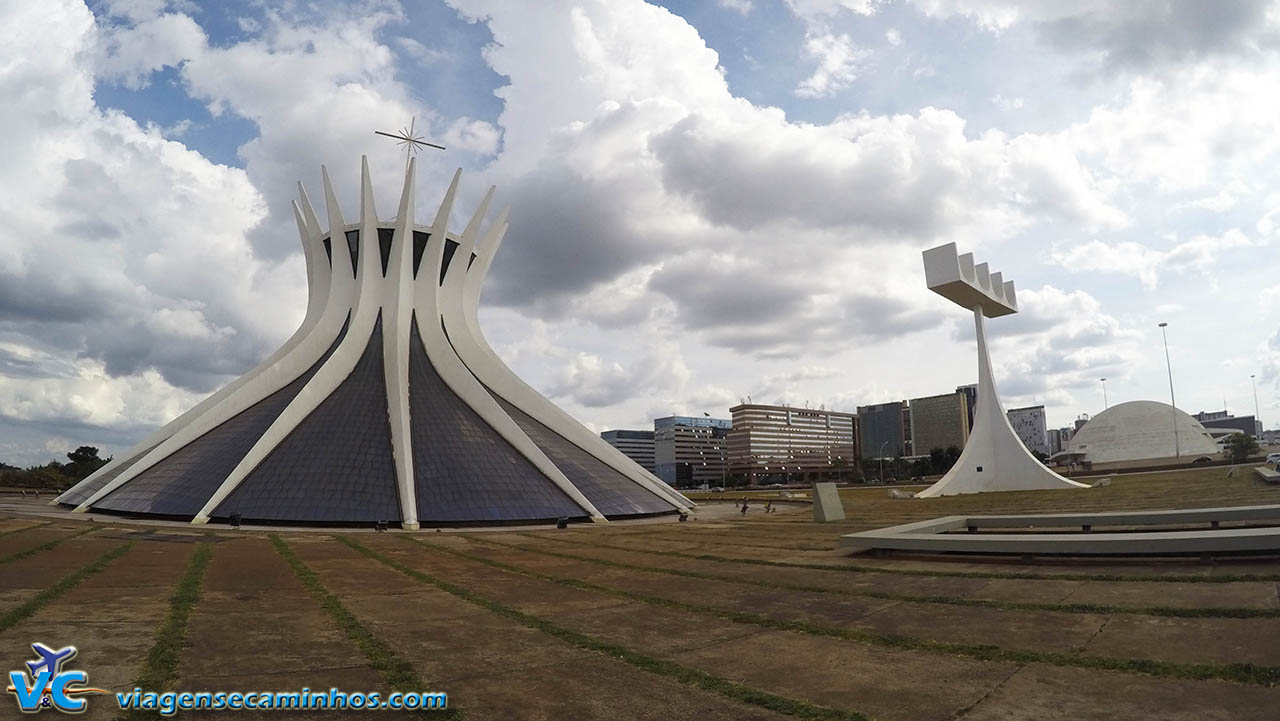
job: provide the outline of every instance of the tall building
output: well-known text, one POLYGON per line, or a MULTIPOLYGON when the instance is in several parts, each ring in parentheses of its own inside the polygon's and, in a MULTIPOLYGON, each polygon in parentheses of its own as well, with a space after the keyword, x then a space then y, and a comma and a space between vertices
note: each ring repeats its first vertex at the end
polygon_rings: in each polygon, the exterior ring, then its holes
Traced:
MULTIPOLYGON (((858 418, 850 413, 754 404, 731 407, 732 429, 727 433, 729 474, 746 478, 753 485, 763 481, 808 480, 839 478, 844 472, 858 468, 858 418)), ((901 412, 898 408, 895 415, 900 430, 901 412)))
POLYGON ((915 399, 909 401, 912 445, 916 455, 926 455, 936 448, 945 449, 952 446, 962 450, 969 437, 970 423, 967 400, 962 391, 952 393, 915 399))
POLYGON ((914 447, 912 424, 912 410, 909 402, 905 401, 903 403, 901 420, 903 437, 903 456, 911 456, 915 454, 914 447))
POLYGON ((1063 429, 1058 428, 1048 429, 1047 433, 1049 450, 1049 455, 1051 456, 1062 451, 1065 446, 1063 429))
POLYGON ((1028 450, 1048 456, 1050 451, 1044 405, 1010 409, 1007 413, 1010 424, 1019 438, 1028 450))
POLYGON ((722 484, 725 476, 727 456, 726 437, 732 425, 731 420, 702 417, 671 416, 655 419, 653 432, 656 473, 666 483, 680 487, 722 484))
POLYGON ((871 458, 892 458, 907 454, 906 433, 904 433, 904 415, 905 401, 892 402, 858 407, 857 412, 859 431, 859 451, 862 457, 871 458))
POLYGON ((507 226, 504 214, 479 233, 491 198, 486 197, 461 233, 446 232, 460 177, 456 174, 430 226, 416 225, 414 163, 410 160, 394 219, 378 218, 367 160, 363 164, 358 219, 345 220, 326 171, 327 228, 323 227, 304 192, 293 206, 308 276, 307 310, 299 329, 274 354, 58 497, 58 502, 85 511, 180 518, 199 524, 214 521, 333 525, 386 523, 412 529, 450 524, 541 522, 561 518, 598 520, 686 511, 692 504, 528 386, 501 361, 479 331, 477 312, 481 286, 507 226))
POLYGON ((655 462, 655 436, 654 431, 617 429, 603 432, 600 435, 604 440, 651 473, 656 473, 655 462))
POLYGON ((956 392, 964 394, 967 409, 969 430, 972 430, 976 404, 978 387, 976 383, 956 387, 956 392))

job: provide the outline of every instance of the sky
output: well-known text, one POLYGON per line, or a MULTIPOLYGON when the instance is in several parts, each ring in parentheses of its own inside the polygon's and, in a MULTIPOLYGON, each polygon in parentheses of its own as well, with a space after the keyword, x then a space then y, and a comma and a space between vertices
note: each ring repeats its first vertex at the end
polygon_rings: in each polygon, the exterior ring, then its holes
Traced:
POLYGON ((1170 399, 1160 322, 1165 322, 1178 407, 1253 414, 1254 395, 1267 428, 1280 426, 1280 93, 1280 3, 1249 0, 1081 0, 733 0, 650 3, 633 0, 284 1, 45 0, 0 4, 0 305, 0 462, 41 464, 85 443, 116 454, 270 354, 297 328, 306 308, 305 268, 290 206, 299 180, 319 199, 321 164, 327 165, 347 215, 355 215, 361 154, 369 156, 379 207, 394 207, 404 160, 393 142, 372 133, 408 125, 449 149, 419 157, 418 207, 433 208, 457 166, 464 170, 453 222, 459 228, 492 183, 512 223, 481 300, 484 335, 520 375, 594 430, 649 427, 656 415, 719 415, 742 400, 853 411, 859 405, 945 393, 977 379, 972 314, 926 290, 920 251, 951 241, 1016 282, 1021 313, 987 323, 997 381, 1006 407, 1044 403, 1051 428, 1100 411, 1107 402, 1170 399))

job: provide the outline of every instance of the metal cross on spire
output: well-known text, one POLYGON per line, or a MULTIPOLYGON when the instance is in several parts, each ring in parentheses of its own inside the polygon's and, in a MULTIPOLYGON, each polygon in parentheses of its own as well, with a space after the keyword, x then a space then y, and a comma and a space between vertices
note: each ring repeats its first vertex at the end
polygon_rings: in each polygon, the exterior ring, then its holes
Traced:
POLYGON ((425 136, 419 136, 415 132, 416 115, 411 120, 410 126, 404 128, 398 133, 390 133, 374 130, 376 134, 396 139, 399 145, 406 153, 406 168, 411 156, 415 155, 422 147, 430 147, 445 150, 444 146, 425 141, 425 136))

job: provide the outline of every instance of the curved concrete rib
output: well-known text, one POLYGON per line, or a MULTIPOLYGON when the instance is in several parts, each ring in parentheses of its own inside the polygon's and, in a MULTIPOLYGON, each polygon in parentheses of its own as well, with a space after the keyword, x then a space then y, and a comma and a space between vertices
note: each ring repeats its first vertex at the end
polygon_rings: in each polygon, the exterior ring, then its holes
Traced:
MULTIPOLYGON (((604 515, 582 494, 488 393, 452 349, 442 327, 440 275, 443 264, 448 219, 461 173, 458 169, 435 218, 419 272, 414 284, 414 309, 419 321, 418 329, 431 364, 449 388, 575 503, 589 514, 593 521, 606 522, 604 515)), ((459 247, 455 252, 451 266, 461 264, 467 257, 459 247)), ((468 227, 477 226, 474 220, 468 227)))
POLYGON ((393 457, 402 512, 403 527, 411 529, 418 529, 418 519, 408 389, 413 303, 413 228, 416 164, 414 159, 410 159, 400 200, 387 271, 383 286, 383 358, 393 457))
MULTIPOLYGON (((326 361, 241 460, 192 520, 193 523, 207 523, 209 516, 278 445, 299 424, 350 375, 370 340, 381 309, 380 297, 381 269, 376 217, 366 157, 362 159, 361 218, 359 225, 361 233, 354 292, 354 307, 346 336, 326 361)), ((329 210, 331 244, 334 260, 334 282, 350 277, 343 270, 349 266, 350 258, 345 239, 341 234, 346 228, 326 174, 326 193, 329 210)), ((335 329, 321 340, 327 349, 339 332, 335 329)))
MULTIPOLYGON (((169 455, 293 381, 321 357, 345 321, 353 289, 349 280, 334 278, 324 249, 322 233, 307 195, 299 182, 300 204, 294 207, 307 261, 308 283, 314 290, 309 293, 307 314, 299 328, 281 348, 251 370, 146 438, 118 461, 105 467, 80 483, 90 483, 97 477, 112 470, 125 460, 153 446, 152 450, 81 503, 75 510, 82 512, 169 455)), ((335 260, 350 257, 345 243, 332 243, 335 260)), ((327 195, 331 193, 327 171, 323 171, 327 195)))
POLYGON ((635 483, 673 504, 678 510, 687 512, 695 504, 644 469, 531 387, 510 370, 485 341, 478 324, 478 304, 483 281, 506 229, 506 209, 491 225, 482 242, 478 246, 473 235, 469 238, 464 234, 447 274, 442 292, 444 321, 455 351, 470 370, 482 383, 499 396, 635 483), (477 258, 469 265, 463 261, 474 252, 477 258))

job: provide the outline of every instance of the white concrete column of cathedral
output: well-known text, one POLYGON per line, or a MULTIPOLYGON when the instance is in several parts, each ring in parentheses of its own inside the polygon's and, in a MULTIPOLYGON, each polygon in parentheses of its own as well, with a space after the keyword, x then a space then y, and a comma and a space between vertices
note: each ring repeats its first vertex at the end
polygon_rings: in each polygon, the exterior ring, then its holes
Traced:
POLYGON ((345 222, 327 169, 322 169, 329 230, 323 230, 301 184, 294 209, 306 261, 309 286, 307 313, 296 333, 268 359, 160 429, 55 500, 76 510, 185 518, 197 523, 237 517, 252 521, 345 524, 397 519, 403 527, 543 520, 567 517, 593 521, 688 511, 694 504, 625 456, 518 378, 491 349, 479 329, 477 306, 484 277, 507 227, 505 211, 480 233, 494 190, 490 190, 460 236, 448 233, 447 225, 460 180, 456 172, 430 227, 414 224, 415 162, 409 162, 395 220, 378 220, 367 160, 362 160, 359 223, 345 222))
POLYGON ((985 330, 985 318, 1009 315, 1019 311, 1013 280, 1004 280, 1001 273, 990 273, 986 263, 975 265, 972 254, 957 255, 956 244, 951 243, 923 251, 927 288, 972 311, 974 315, 978 361, 978 389, 973 426, 969 438, 959 459, 942 478, 916 497, 930 497, 983 492, 1088 487, 1063 477, 1045 466, 1026 448, 1013 429, 1001 404, 991 364, 985 330))

